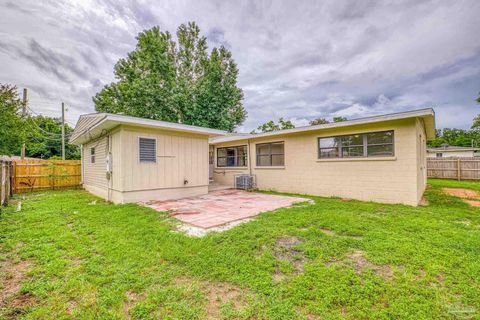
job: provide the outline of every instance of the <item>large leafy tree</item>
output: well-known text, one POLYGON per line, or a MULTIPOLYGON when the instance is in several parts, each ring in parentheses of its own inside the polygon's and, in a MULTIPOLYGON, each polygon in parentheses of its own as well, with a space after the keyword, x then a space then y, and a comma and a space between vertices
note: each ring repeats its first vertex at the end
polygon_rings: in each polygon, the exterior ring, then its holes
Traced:
POLYGON ((175 63, 175 46, 168 32, 161 32, 158 26, 139 34, 136 49, 128 54, 127 58, 121 59, 115 64, 114 71, 117 81, 106 86, 93 98, 97 111, 115 113, 121 113, 129 115, 175 122, 179 119, 178 110, 175 105, 176 70, 175 63))
MULTIPOLYGON (((60 119, 43 116, 32 116, 27 113, 23 114, 23 102, 19 97, 16 86, 5 84, 0 84, 0 155, 20 155, 22 143, 26 144, 26 157, 42 158, 61 157, 61 123, 60 119)), ((65 124, 66 142, 66 159, 80 159, 79 148, 68 143, 68 137, 74 130, 65 124)))
POLYGON ((200 30, 196 24, 192 22, 180 26, 177 31, 177 43, 168 32, 163 32, 157 27, 144 31, 138 35, 136 49, 128 54, 127 58, 121 59, 115 66, 114 70, 117 81, 106 86, 93 98, 97 111, 119 113, 148 118, 215 128, 231 131, 245 120, 246 112, 242 105, 243 93, 237 85, 238 69, 229 50, 223 47, 213 49, 209 55, 207 48, 207 39, 200 35, 200 30))
POLYGON ((25 124, 25 119, 22 115, 22 111, 23 103, 19 97, 16 86, 5 84, 0 84, 0 155, 12 155, 19 152, 22 144, 25 140, 26 129, 25 124))
POLYGON ((295 128, 295 125, 289 120, 284 120, 283 118, 279 118, 278 123, 277 123, 272 120, 269 121, 259 126, 258 126, 256 130, 254 130, 250 133, 257 133, 257 129, 259 132, 268 132, 286 129, 290 129, 295 128))

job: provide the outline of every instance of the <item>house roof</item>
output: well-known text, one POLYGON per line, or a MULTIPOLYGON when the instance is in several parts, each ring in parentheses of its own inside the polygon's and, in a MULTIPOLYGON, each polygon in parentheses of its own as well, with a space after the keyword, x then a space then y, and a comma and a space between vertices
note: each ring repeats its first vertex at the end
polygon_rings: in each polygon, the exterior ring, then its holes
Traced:
POLYGON ((265 137, 293 134, 306 132, 317 131, 328 129, 354 126, 359 125, 374 123, 397 120, 412 118, 421 118, 425 123, 427 139, 433 139, 435 136, 435 114, 433 108, 424 108, 426 109, 421 109, 383 115, 361 118, 339 122, 309 126, 297 127, 292 129, 288 129, 256 134, 247 134, 227 135, 210 138, 210 143, 218 143, 265 137))
POLYGON ((155 120, 122 115, 106 113, 94 113, 90 114, 81 115, 70 138, 71 143, 79 145, 98 137, 103 133, 108 131, 120 125, 130 125, 147 128, 163 129, 173 131, 193 133, 205 135, 212 137, 228 134, 226 133, 228 132, 220 130, 176 123, 155 120))
POLYGON ((476 151, 480 150, 480 148, 470 147, 452 146, 441 146, 443 147, 432 148, 428 148, 427 151, 430 152, 449 152, 468 151, 476 151))

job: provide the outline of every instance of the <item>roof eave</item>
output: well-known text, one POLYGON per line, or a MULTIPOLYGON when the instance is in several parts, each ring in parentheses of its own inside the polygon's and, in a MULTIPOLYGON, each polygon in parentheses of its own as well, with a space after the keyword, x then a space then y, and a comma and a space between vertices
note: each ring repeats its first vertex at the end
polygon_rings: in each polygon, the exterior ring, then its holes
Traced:
POLYGON ((205 135, 209 137, 223 136, 228 132, 216 129, 198 127, 187 125, 166 122, 148 119, 138 118, 120 115, 110 114, 98 114, 99 116, 103 116, 99 121, 87 128, 82 132, 72 136, 70 142, 73 144, 79 145, 96 138, 104 131, 108 131, 120 125, 129 125, 137 127, 148 128, 171 131, 192 133, 193 134, 205 135))
POLYGON ((411 118, 420 118, 424 120, 426 135, 428 140, 435 138, 435 114, 433 108, 425 108, 427 109, 422 109, 398 113, 350 120, 347 121, 302 127, 295 128, 256 134, 251 134, 248 136, 242 136, 222 137, 218 139, 211 139, 211 144, 237 141, 241 140, 258 138, 281 135, 286 135, 320 130, 346 127, 367 124, 401 120, 411 118))

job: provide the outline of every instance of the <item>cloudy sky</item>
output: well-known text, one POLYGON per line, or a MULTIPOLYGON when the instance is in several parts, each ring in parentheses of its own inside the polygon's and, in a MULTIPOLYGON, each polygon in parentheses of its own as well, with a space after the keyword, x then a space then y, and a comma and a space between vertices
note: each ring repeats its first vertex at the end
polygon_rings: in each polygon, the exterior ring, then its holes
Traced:
POLYGON ((68 104, 67 121, 74 124, 80 114, 95 111, 91 97, 113 79, 113 64, 135 47, 135 37, 141 31, 156 25, 174 34, 179 24, 195 20, 208 38, 210 47, 224 45, 231 50, 240 70, 239 83, 245 94, 244 105, 248 112, 248 118, 240 130, 249 131, 267 120, 285 117, 300 126, 317 117, 345 116, 353 118, 433 106, 437 115, 437 127, 469 127, 474 116, 480 112, 480 106, 474 102, 480 91, 480 1, 366 1, 261 1, 257 0, 247 1, 130 1, 114 0, 42 1, 0 0, 0 82, 29 88, 30 107, 38 113, 59 116, 61 100, 68 104))

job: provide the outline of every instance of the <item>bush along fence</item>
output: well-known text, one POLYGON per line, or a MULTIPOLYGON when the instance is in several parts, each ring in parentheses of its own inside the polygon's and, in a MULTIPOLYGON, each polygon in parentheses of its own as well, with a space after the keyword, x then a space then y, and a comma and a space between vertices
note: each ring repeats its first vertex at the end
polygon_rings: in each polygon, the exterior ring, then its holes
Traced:
POLYGON ((69 188, 81 186, 81 164, 80 160, 51 160, 29 159, 23 160, 13 160, 13 181, 12 185, 14 193, 29 192, 37 190, 69 188))
POLYGON ((0 157, 0 205, 7 205, 9 199, 13 194, 12 182, 13 180, 13 163, 11 160, 0 157))
POLYGON ((427 174, 428 178, 441 178, 445 179, 468 180, 480 180, 480 158, 427 158, 427 174))

